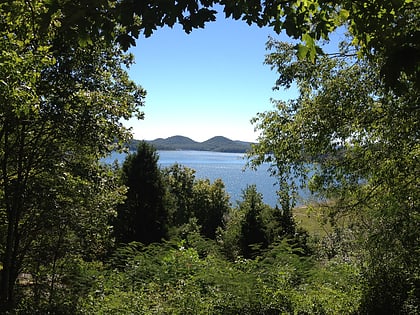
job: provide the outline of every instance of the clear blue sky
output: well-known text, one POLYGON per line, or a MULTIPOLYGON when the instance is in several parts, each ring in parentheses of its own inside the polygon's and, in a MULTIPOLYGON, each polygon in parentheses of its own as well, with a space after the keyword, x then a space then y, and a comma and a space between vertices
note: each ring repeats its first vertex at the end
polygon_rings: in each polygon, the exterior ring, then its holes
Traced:
POLYGON ((268 28, 259 28, 255 26, 249 26, 244 22, 225 18, 219 14, 217 21, 208 23, 204 29, 198 29, 189 34, 184 33, 180 27, 158 29, 151 37, 138 39, 137 46, 130 50, 135 55, 136 63, 129 70, 131 78, 147 90, 146 105, 143 109, 146 118, 140 121, 131 120, 125 124, 133 128, 134 138, 150 140, 160 137, 165 138, 175 135, 183 135, 198 141, 206 140, 211 137, 221 135, 234 140, 255 141, 257 136, 250 121, 256 114, 274 108, 269 98, 282 99, 294 98, 293 91, 271 91, 276 79, 276 73, 263 63, 266 52, 265 45, 269 35, 278 39, 287 40, 286 36, 281 38, 268 28))

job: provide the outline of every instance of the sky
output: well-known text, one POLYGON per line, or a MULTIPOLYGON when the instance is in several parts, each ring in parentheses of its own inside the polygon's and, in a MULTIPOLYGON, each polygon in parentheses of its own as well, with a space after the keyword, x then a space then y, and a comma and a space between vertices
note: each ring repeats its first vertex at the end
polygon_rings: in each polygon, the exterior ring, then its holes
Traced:
POLYGON ((292 91, 272 91, 277 75, 269 66, 263 64, 266 53, 265 46, 269 36, 286 41, 287 37, 280 37, 268 28, 260 28, 248 25, 244 22, 225 18, 220 13, 217 20, 206 24, 206 28, 193 30, 191 34, 186 34, 179 25, 173 28, 165 27, 157 30, 148 38, 141 37, 130 51, 135 57, 135 63, 129 70, 130 77, 147 91, 144 108, 145 119, 140 121, 133 119, 124 124, 132 128, 135 139, 150 140, 178 135, 186 136, 196 141, 204 141, 214 136, 224 136, 233 140, 256 141, 257 135, 250 121, 257 113, 273 109, 271 98, 287 100, 297 95, 292 91))

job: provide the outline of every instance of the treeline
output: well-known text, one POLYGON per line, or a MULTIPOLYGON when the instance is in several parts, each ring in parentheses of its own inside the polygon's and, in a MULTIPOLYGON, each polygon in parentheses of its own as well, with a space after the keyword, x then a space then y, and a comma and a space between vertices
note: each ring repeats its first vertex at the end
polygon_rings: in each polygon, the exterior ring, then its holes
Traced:
MULTIPOLYGON (((110 205, 115 211, 95 212, 95 207, 106 210, 107 196, 99 195, 96 201, 74 216, 57 213, 57 219, 62 219, 61 229, 53 229, 32 243, 14 286, 14 307, 5 314, 263 314, 371 314, 388 309, 389 313, 416 314, 416 299, 375 288, 383 299, 370 300, 372 280, 367 279, 359 258, 363 253, 354 237, 356 226, 345 218, 332 220, 334 214, 327 212, 329 205, 308 207, 314 222, 323 226, 325 233, 315 234, 301 228, 294 218, 292 204, 280 199, 279 206, 271 207, 263 203, 263 197, 254 186, 244 187, 241 199, 233 206, 221 180, 196 179, 194 170, 177 164, 161 169, 158 165, 159 156, 155 148, 146 142, 140 142, 136 152, 129 154, 122 165, 101 165, 105 174, 101 181, 112 179, 123 197, 110 205)), ((394 284, 404 285, 404 281, 397 281, 394 274, 388 274, 394 284)), ((54 218, 44 218, 46 229, 54 218)), ((407 289, 396 287, 401 292, 407 289)))
POLYGON ((158 155, 155 148, 145 142, 140 142, 137 151, 129 155, 121 167, 114 166, 112 170, 126 188, 125 200, 118 205, 115 215, 109 216, 108 229, 87 236, 83 243, 69 233, 55 240, 54 246, 68 249, 48 252, 55 255, 47 264, 41 256, 32 257, 32 264, 25 269, 27 279, 19 278, 22 282, 16 286, 18 300, 14 312, 21 314, 49 313, 56 314, 129 314, 278 314, 282 313, 335 314, 352 314, 358 310, 361 302, 361 280, 356 265, 342 253, 330 255, 325 247, 320 251, 320 240, 297 226, 290 208, 271 207, 263 203, 262 195, 252 186, 245 187, 240 201, 233 207, 221 180, 196 179, 194 170, 177 164, 164 169, 158 167, 158 155))

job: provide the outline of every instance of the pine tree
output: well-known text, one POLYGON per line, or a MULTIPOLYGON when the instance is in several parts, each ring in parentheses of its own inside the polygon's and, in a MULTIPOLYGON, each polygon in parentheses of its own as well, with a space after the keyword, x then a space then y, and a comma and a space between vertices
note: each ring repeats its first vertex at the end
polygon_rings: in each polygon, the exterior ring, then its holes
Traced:
POLYGON ((266 236, 265 229, 261 215, 265 206, 262 199, 262 195, 257 192, 255 184, 246 188, 243 192, 243 201, 239 205, 239 210, 244 212, 244 218, 241 224, 241 233, 239 242, 242 254, 245 258, 253 258, 259 253, 261 249, 267 248, 268 245, 266 236))
POLYGON ((161 172, 158 166, 158 155, 155 149, 145 142, 140 142, 136 153, 128 155, 122 167, 122 179, 123 183, 128 189, 125 202, 118 207, 118 212, 114 226, 116 239, 118 242, 127 243, 135 241, 147 244, 154 242, 158 242, 167 237, 167 222, 168 218, 164 200, 165 191, 161 172))

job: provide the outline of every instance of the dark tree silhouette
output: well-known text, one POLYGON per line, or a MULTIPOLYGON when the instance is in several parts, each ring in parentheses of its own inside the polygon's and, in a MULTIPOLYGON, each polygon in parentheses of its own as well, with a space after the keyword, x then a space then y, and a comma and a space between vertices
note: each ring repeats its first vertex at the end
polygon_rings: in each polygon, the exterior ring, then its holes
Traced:
POLYGON ((240 211, 245 211, 244 219, 241 225, 240 245, 242 254, 245 258, 254 258, 260 251, 260 249, 267 248, 268 244, 266 236, 264 224, 261 215, 265 206, 263 202, 262 196, 257 190, 255 185, 250 185, 243 192, 243 201, 239 203, 240 211))
POLYGON ((122 167, 122 180, 128 189, 125 202, 118 207, 118 213, 114 224, 115 234, 117 242, 126 243, 133 241, 137 241, 145 244, 149 244, 153 242, 158 242, 167 237, 167 211, 165 207, 164 199, 165 191, 161 172, 158 166, 158 155, 155 149, 145 142, 140 142, 136 153, 128 155, 122 167))

